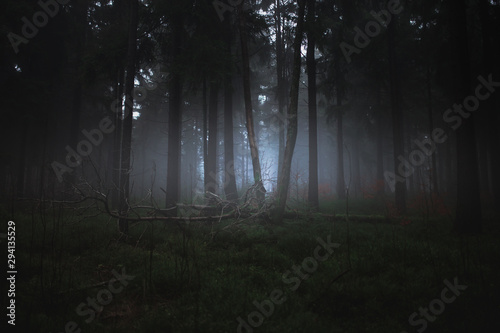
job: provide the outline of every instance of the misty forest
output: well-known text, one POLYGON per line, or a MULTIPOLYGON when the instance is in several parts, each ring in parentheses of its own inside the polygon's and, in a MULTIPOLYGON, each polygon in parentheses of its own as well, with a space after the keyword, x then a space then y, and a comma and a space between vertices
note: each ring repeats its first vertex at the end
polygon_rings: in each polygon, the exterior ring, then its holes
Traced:
POLYGON ((500 61, 500 0, 1 0, 0 7, 1 26, 0 61, 1 106, 0 189, 1 243, 8 283, 2 283, 3 326, 10 332, 340 332, 421 332, 500 333, 500 61))

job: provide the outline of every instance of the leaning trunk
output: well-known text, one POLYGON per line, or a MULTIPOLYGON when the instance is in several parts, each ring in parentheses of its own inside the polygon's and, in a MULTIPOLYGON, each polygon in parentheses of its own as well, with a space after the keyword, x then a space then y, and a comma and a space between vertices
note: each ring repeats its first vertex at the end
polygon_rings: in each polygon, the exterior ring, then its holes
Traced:
POLYGON ((252 161, 254 180, 254 186, 256 186, 256 193, 258 202, 263 203, 266 191, 263 185, 262 180, 259 153, 256 140, 253 122, 253 115, 250 85, 250 73, 249 58, 245 16, 242 5, 239 5, 239 12, 240 37, 242 53, 243 69, 243 86, 245 106, 246 124, 252 161))

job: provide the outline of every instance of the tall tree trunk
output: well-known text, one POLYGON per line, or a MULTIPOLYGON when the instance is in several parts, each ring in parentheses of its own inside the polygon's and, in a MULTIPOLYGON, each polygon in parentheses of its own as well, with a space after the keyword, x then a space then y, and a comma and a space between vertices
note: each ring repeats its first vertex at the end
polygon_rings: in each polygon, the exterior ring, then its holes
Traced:
POLYGON ((124 77, 125 73, 123 68, 119 68, 118 71, 116 89, 117 92, 115 101, 116 103, 114 113, 113 122, 114 126, 112 156, 113 154, 112 169, 112 179, 111 202, 112 207, 115 209, 119 209, 120 191, 121 168, 120 163, 121 163, 122 141, 122 128, 123 106, 122 102, 124 90, 124 77))
MULTIPOLYGON (((458 232, 463 234, 470 233, 481 232, 482 228, 482 224, 479 177, 475 129, 474 123, 475 115, 471 114, 469 118, 463 120, 461 125, 457 130, 457 209, 454 228, 458 232)), ((455 92, 455 100, 462 100, 470 94, 471 86, 471 65, 468 47, 467 20, 467 6, 465 0, 450 0, 449 3, 451 14, 451 41, 456 53, 456 69, 453 71, 457 76, 454 81, 456 83, 455 92)))
MULTIPOLYGON (((129 186, 131 166, 132 127, 133 113, 133 94, 135 74, 136 51, 137 45, 138 8, 138 0, 129 0, 130 9, 130 15, 127 58, 125 84, 125 111, 123 122, 122 155, 121 160, 121 173, 120 196, 120 215, 126 216, 128 212, 129 190, 129 186)), ((128 221, 124 219, 119 219, 119 231, 125 234, 128 234, 128 221)))
MULTIPOLYGON (((228 60, 227 71, 225 76, 224 89, 224 190, 227 200, 237 202, 238 198, 234 165, 234 140, 233 117, 233 98, 232 75, 232 64, 228 60)), ((227 53, 229 57, 232 54, 231 45, 232 36, 230 26, 230 20, 225 20, 228 22, 226 26, 226 37, 227 53)))
POLYGON ((261 173, 261 169, 259 155, 254 128, 253 117, 253 112, 251 96, 250 81, 250 73, 249 58, 245 14, 243 11, 243 5, 239 5, 239 15, 240 37, 242 53, 243 69, 243 86, 245 106, 246 122, 246 127, 247 129, 253 168, 254 184, 257 190, 257 199, 259 203, 263 203, 266 191, 263 185, 261 173))
MULTIPOLYGON (((77 147, 80 130, 80 120, 82 101, 82 95, 83 87, 81 71, 82 69, 82 61, 85 44, 87 21, 87 11, 88 5, 81 0, 73 2, 75 6, 73 14, 76 22, 74 29, 76 30, 73 38, 75 43, 75 56, 74 71, 75 79, 73 91, 73 95, 70 134, 70 147, 77 147)), ((72 185, 76 183, 77 176, 77 170, 73 170, 68 177, 68 181, 65 186, 66 190, 70 190, 72 185)))
POLYGON ((444 159, 445 170, 447 191, 449 195, 455 196, 457 188, 456 169, 456 163, 453 163, 456 157, 456 153, 454 148, 456 147, 456 139, 450 138, 449 142, 445 142, 446 148, 446 156, 444 159))
POLYGON ((278 108, 278 141, 279 145, 278 158, 278 180, 280 177, 284 157, 285 139, 285 125, 286 87, 285 69, 284 46, 282 27, 281 0, 276 0, 276 14, 275 18, 276 24, 276 58, 277 80, 278 108))
MULTIPOLYGON (((427 83, 427 107, 428 111, 429 131, 429 139, 431 139, 434 128, 433 109, 432 97, 431 80, 431 76, 430 65, 428 64, 426 69, 427 83)), ((431 186, 431 192, 438 194, 439 192, 438 185, 438 181, 437 166, 436 159, 437 151, 436 151, 428 157, 431 159, 431 172, 430 176, 431 178, 430 182, 431 186)))
POLYGON ((208 129, 207 152, 206 158, 204 162, 205 167, 204 172, 205 170, 204 178, 205 190, 212 193, 216 192, 217 179, 216 175, 217 167, 217 128, 218 122, 217 118, 218 112, 218 92, 219 88, 217 83, 212 83, 210 86, 208 112, 208 129))
MULTIPOLYGON (((338 155, 337 164, 337 170, 336 189, 339 199, 344 200, 346 197, 346 190, 345 179, 344 164, 343 129, 343 115, 341 110, 339 109, 337 113, 337 151, 338 155)), ((342 101, 337 98, 337 106, 341 106, 342 101)))
POLYGON ((203 137, 203 162, 204 168, 203 172, 204 176, 204 191, 206 191, 206 179, 208 179, 208 166, 206 162, 208 159, 208 93, 207 80, 205 76, 203 80, 202 91, 202 99, 203 125, 202 129, 203 137))
POLYGON ((21 140, 19 143, 19 152, 17 162, 17 168, 13 199, 23 198, 25 194, 26 178, 26 160, 27 144, 28 126, 23 126, 22 129, 21 140))
MULTIPOLYGON (((488 125, 487 132, 487 148, 489 156, 489 167, 491 178, 490 183, 494 201, 494 207, 500 207, 500 173, 496 171, 500 163, 500 153, 498 146, 500 143, 500 137, 498 133, 498 108, 495 107, 495 102, 498 103, 499 99, 498 94, 482 102, 486 111, 480 114, 485 118, 488 125)), ((492 23, 492 18, 489 13, 490 0, 479 0, 479 7, 480 20, 481 24, 483 64, 483 74, 486 78, 493 70, 493 78, 498 79, 500 75, 500 68, 496 62, 495 55, 498 54, 498 46, 493 45, 491 38, 493 32, 498 31, 498 21, 496 26, 492 23), (495 53, 491 51, 496 49, 495 53)))
POLYGON ((361 182, 360 159, 360 138, 362 134, 360 129, 358 128, 356 131, 355 137, 353 139, 352 159, 353 179, 353 187, 354 197, 358 198, 361 188, 361 182))
MULTIPOLYGON (((337 173, 336 190, 338 197, 342 200, 346 198, 345 185, 344 163, 343 130, 343 114, 341 109, 343 97, 343 88, 342 83, 343 79, 342 74, 340 68, 340 56, 339 52, 336 52, 335 62, 336 90, 336 103, 338 108, 337 115, 337 152, 338 156, 337 163, 337 173)), ((341 40, 340 36, 338 40, 341 40)))
POLYGON ((384 134, 385 136, 384 127, 384 116, 382 107, 381 102, 381 93, 380 88, 377 91, 376 117, 377 127, 376 152, 376 183, 377 193, 383 195, 385 192, 384 169, 384 134))
MULTIPOLYGON (((400 162, 398 158, 400 156, 404 156, 404 139, 403 132, 404 128, 402 112, 400 100, 401 96, 399 84, 399 72, 398 59, 396 55, 396 47, 395 43, 396 39, 396 33, 397 17, 394 17, 390 23, 388 29, 388 48, 389 56, 390 76, 391 98, 392 116, 394 156, 393 155, 395 172, 397 175, 400 162)), ((399 214, 406 214, 406 178, 402 181, 395 181, 395 205, 399 214)))
MULTIPOLYGON (((420 172, 420 168, 419 167, 415 167, 415 171, 408 177, 407 176, 408 183, 407 192, 407 196, 411 196, 416 194, 418 189, 418 185, 417 176, 420 172)), ((406 135, 403 134, 403 140, 405 141, 409 151, 413 150, 412 144, 410 140, 410 137, 414 137, 409 123, 407 122, 406 122, 402 124, 404 125, 406 135)))
MULTIPOLYGON (((171 209, 168 211, 170 216, 177 216, 177 210, 176 206, 179 200, 180 194, 180 181, 181 175, 180 171, 181 161, 181 144, 182 122, 182 83, 181 74, 176 66, 174 65, 169 90, 169 108, 168 139, 167 183, 166 192, 166 207, 171 209)), ((182 40, 183 18, 181 14, 178 14, 173 21, 173 38, 171 60, 175 65, 179 60, 182 46, 182 40)))
MULTIPOLYGON (((338 155, 337 164, 337 174, 336 189, 338 197, 342 200, 346 198, 345 172, 344 167, 344 154, 343 131, 343 113, 341 108, 344 96, 344 78, 340 67, 341 56, 338 48, 335 48, 335 72, 336 94, 336 102, 338 108, 337 115, 337 151, 338 155)), ((341 41, 343 38, 341 29, 339 29, 337 40, 341 41)))
POLYGON ((246 144, 244 138, 242 138, 241 147, 241 168, 242 172, 241 179, 241 187, 244 189, 247 183, 247 169, 246 167, 247 163, 246 158, 247 160, 246 144))
POLYGON ((293 47, 294 51, 293 60, 293 70, 290 91, 290 106, 288 110, 288 116, 287 137, 282 171, 280 179, 278 181, 278 192, 276 200, 276 206, 273 213, 273 221, 276 223, 281 223, 285 209, 290 179, 291 165, 297 134, 298 120, 297 122, 298 105, 299 87, 301 67, 301 48, 303 32, 305 5, 305 0, 298 0, 299 7, 298 11, 296 33, 293 47))
POLYGON ((309 138, 309 176, 308 199, 309 205, 311 210, 315 211, 319 210, 318 183, 318 142, 317 119, 317 107, 316 96, 317 92, 316 79, 315 41, 315 33, 314 29, 315 25, 315 4, 316 0, 308 0, 307 3, 307 62, 308 84, 308 94, 309 138))

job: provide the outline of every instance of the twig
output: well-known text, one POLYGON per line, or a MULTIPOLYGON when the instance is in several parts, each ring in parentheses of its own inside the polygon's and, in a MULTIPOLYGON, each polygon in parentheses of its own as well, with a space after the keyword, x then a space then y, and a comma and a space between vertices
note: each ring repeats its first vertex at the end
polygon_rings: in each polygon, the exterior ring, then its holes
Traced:
POLYGON ((315 303, 323 297, 327 296, 326 295, 326 292, 333 283, 338 280, 346 274, 352 270, 350 268, 341 273, 329 282, 325 287, 318 297, 312 301, 309 302, 308 305, 309 306, 315 303))

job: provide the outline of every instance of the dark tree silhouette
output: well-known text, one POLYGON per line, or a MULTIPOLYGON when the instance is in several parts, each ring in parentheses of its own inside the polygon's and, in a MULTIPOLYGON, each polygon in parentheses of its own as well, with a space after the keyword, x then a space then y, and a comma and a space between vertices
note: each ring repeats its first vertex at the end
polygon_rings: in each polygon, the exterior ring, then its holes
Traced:
MULTIPOLYGON (((121 163, 120 192, 120 206, 119 210, 121 216, 126 216, 128 212, 130 192, 130 174, 132 159, 131 161, 133 107, 134 99, 133 94, 135 82, 134 83, 136 69, 137 39, 138 15, 138 0, 129 0, 129 7, 130 15, 128 43, 125 84, 125 102, 123 122, 121 163)), ((128 220, 119 219, 119 230, 123 233, 128 233, 128 220)))
POLYGON ((317 89, 316 80, 315 39, 315 25, 316 21, 315 4, 316 0, 307 0, 307 57, 308 89, 308 104, 309 126, 309 176, 308 199, 309 205, 311 209, 317 211, 319 208, 318 183, 318 142, 317 119, 317 89))
MULTIPOLYGON (((482 228, 482 220, 479 181, 479 175, 476 142, 475 127, 474 123, 475 115, 471 114, 468 118, 463 120, 457 131, 457 207, 455 222, 455 228, 458 233, 468 233, 481 232, 482 228)), ((463 101, 466 96, 470 95, 472 86, 471 77, 471 63, 470 59, 467 35, 467 6, 465 0, 459 0, 457 1, 448 1, 448 7, 450 11, 451 44, 456 51, 455 67, 453 72, 455 76, 454 95, 456 101, 463 101)))
POLYGON ((242 4, 239 7, 239 27, 243 68, 243 88, 245 107, 246 126, 247 130, 251 156, 252 160, 254 184, 257 190, 257 199, 259 202, 263 202, 266 190, 263 186, 259 153, 254 127, 252 102, 250 84, 250 70, 247 35, 247 30, 245 16, 242 4))
POLYGON ((305 7, 306 0, 299 0, 298 5, 299 5, 297 19, 297 23, 293 48, 294 55, 293 58, 293 68, 290 91, 290 105, 288 111, 288 121, 286 141, 283 166, 280 177, 278 180, 278 192, 276 200, 276 206, 273 213, 273 221, 276 223, 281 223, 285 209, 289 185, 290 181, 291 165, 294 150, 297 136, 297 125, 298 99, 301 68, 301 48, 303 36, 305 7))

